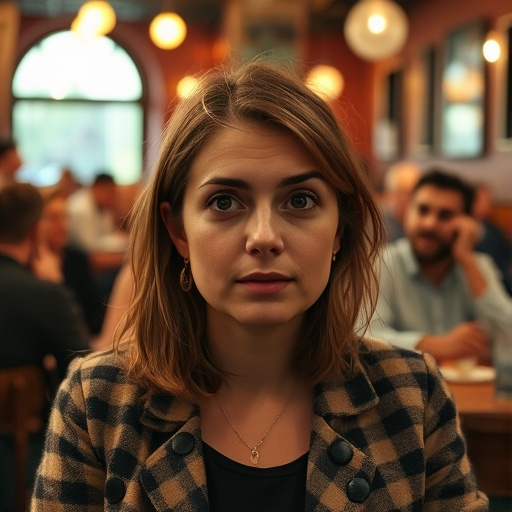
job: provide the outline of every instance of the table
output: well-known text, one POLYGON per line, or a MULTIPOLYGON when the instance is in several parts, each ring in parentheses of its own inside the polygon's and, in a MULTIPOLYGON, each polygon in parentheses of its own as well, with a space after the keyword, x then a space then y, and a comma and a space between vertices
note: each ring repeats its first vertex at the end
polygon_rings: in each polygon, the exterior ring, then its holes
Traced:
POLYGON ((465 417, 473 415, 482 415, 512 417, 512 400, 496 400, 495 395, 495 382, 493 381, 473 383, 448 382, 448 386, 453 396, 460 416, 465 417))
POLYGON ((469 457, 472 463, 479 487, 484 492, 490 496, 504 497, 508 496, 512 497, 512 400, 496 400, 494 395, 495 391, 494 381, 475 383, 461 383, 449 382, 448 386, 456 404, 467 444, 469 457))

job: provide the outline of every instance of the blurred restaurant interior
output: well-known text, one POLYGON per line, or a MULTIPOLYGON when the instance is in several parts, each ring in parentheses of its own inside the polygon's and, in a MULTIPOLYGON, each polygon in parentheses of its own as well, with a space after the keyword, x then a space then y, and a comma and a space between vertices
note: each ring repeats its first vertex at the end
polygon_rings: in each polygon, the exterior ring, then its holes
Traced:
MULTIPOLYGON (((183 78, 196 76, 229 59, 250 58, 265 51, 271 59, 293 59, 305 74, 327 72, 336 73, 332 106, 349 130, 378 188, 383 173, 395 160, 417 161, 422 167, 440 162, 474 182, 485 180, 493 188, 496 204, 512 204, 512 6, 510 0, 397 0, 385 33, 365 40, 368 35, 358 25, 364 9, 354 0, 112 0, 108 4, 116 15, 106 37, 112 45, 97 51, 105 58, 121 51, 134 69, 124 84, 127 88, 124 96, 114 64, 95 62, 96 57, 77 54, 84 51, 82 47, 73 54, 74 45, 61 42, 51 47, 49 36, 69 30, 84 2, 81 0, 18 0, 0 2, 0 135, 14 134, 25 161, 28 180, 47 186, 55 176, 55 165, 74 164, 82 181, 89 181, 94 164, 109 168, 123 185, 135 181, 152 166, 161 129, 179 98, 177 89, 183 78), (138 109, 136 114, 118 113, 111 122, 129 117, 134 133, 124 133, 125 144, 87 165, 82 154, 90 155, 91 140, 101 135, 99 124, 84 119, 65 149, 54 141, 47 141, 52 148, 32 148, 36 132, 49 132, 47 108, 88 104, 92 108, 110 102, 122 108, 124 102, 138 109), (150 24, 159 13, 178 13, 187 33, 171 50, 157 47, 149 33, 150 24), (490 37, 498 44, 499 56, 483 58, 482 46, 490 37), (98 72, 90 92, 73 84, 72 74, 91 79, 98 72), (136 79, 140 83, 130 92, 128 81, 136 79)), ((324 74, 318 80, 333 80, 324 74)))
MULTIPOLYGON (((194 83, 195 78, 215 66, 264 54, 267 58, 296 66, 309 85, 324 97, 352 137, 377 191, 381 190, 384 173, 397 161, 412 162, 423 170, 437 165, 476 184, 485 183, 491 188, 494 200, 492 217, 512 241, 512 0, 10 0, 0 0, 0 136, 15 139, 23 164, 17 177, 41 187, 53 187, 64 169, 72 169, 81 185, 89 185, 100 170, 107 170, 123 188, 127 211, 139 186, 150 173, 156 160, 161 132, 173 109, 194 83), (107 8, 101 15, 86 11, 87 6, 107 8), (157 21, 163 22, 163 33, 159 33, 157 21), (376 4, 385 10, 370 12, 376 4)), ((455 384, 452 389, 458 402, 475 462, 481 461, 476 472, 483 489, 494 496, 512 498, 511 402, 504 410, 495 405, 492 385, 471 387, 455 384)))

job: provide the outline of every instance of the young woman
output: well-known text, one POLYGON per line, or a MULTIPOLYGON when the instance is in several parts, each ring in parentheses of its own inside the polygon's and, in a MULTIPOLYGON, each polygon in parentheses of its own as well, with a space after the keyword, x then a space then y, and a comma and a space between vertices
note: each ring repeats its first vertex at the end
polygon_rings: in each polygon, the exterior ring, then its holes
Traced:
POLYGON ((231 72, 214 71, 205 76, 193 96, 179 104, 166 129, 159 164, 136 206, 132 227, 133 296, 125 325, 125 335, 114 351, 77 359, 55 403, 33 497, 32 510, 143 510, 204 511, 418 510, 485 511, 488 501, 476 488, 453 404, 431 357, 359 338, 355 333, 361 310, 370 316, 376 299, 374 264, 383 240, 381 222, 371 188, 356 155, 327 105, 289 71, 254 61, 231 72))

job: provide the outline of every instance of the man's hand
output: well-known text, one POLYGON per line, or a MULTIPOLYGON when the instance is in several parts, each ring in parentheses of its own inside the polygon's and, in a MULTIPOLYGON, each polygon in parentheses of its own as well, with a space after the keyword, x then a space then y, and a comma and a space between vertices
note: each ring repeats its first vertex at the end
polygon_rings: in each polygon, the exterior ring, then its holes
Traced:
POLYGON ((465 322, 444 334, 440 335, 427 335, 419 342, 416 348, 421 351, 431 354, 438 362, 444 360, 453 360, 472 357, 482 360, 489 360, 491 357, 488 334, 475 322, 465 322))
POLYGON ((473 254, 475 246, 480 236, 480 227, 477 221, 468 215, 458 215, 451 220, 451 227, 453 230, 454 241, 452 247, 452 255, 456 261, 462 262, 473 254))

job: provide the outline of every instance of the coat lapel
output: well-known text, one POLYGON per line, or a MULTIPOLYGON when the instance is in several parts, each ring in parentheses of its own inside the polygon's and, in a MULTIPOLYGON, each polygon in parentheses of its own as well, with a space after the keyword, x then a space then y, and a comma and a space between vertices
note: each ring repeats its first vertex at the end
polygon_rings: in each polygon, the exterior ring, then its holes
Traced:
POLYGON ((148 457, 140 474, 140 481, 153 505, 158 512, 208 512, 206 477, 202 455, 199 411, 196 406, 187 402, 181 402, 162 395, 154 395, 147 402, 142 420, 145 425, 158 430, 172 435, 148 457))
POLYGON ((378 398, 373 387, 364 372, 355 372, 353 377, 344 383, 326 383, 317 388, 314 408, 313 427, 308 465, 306 497, 306 511, 353 511, 360 510, 361 504, 358 500, 357 485, 367 483, 370 491, 377 467, 369 456, 360 450, 342 435, 343 428, 334 429, 331 425, 343 425, 348 418, 356 416, 378 404, 378 398), (346 456, 337 456, 335 449, 341 445, 346 456))
MULTIPOLYGON (((334 428, 330 425, 343 425, 345 419, 356 416, 376 405, 378 398, 364 371, 360 371, 344 383, 327 383, 317 387, 314 408, 313 427, 308 465, 306 496, 306 511, 355 511, 360 509, 361 505, 349 490, 354 483, 363 480, 368 483, 370 490, 377 468, 370 458, 343 436, 341 427, 334 428), (351 452, 349 461, 341 461, 332 455, 332 447, 341 444, 351 452)), ((197 406, 161 395, 154 395, 148 399, 141 421, 147 426, 170 436, 149 455, 140 474, 140 479, 147 495, 158 512, 208 512, 208 502, 205 470, 202 452, 199 411, 197 406)))

